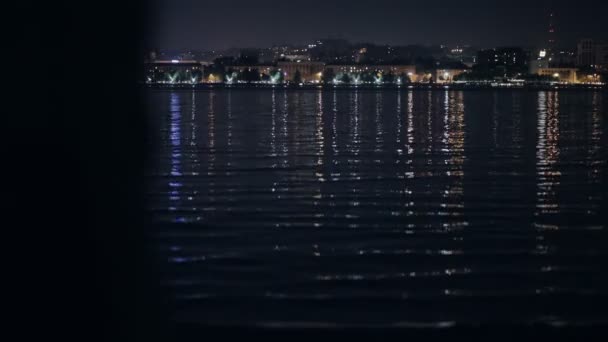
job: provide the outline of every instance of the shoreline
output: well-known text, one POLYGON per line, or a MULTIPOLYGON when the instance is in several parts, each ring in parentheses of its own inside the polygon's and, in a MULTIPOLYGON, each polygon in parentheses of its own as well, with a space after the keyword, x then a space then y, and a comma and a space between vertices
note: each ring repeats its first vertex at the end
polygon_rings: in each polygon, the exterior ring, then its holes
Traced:
POLYGON ((197 90, 250 89, 258 90, 262 89, 269 90, 322 90, 326 91, 331 90, 425 90, 429 91, 446 90, 533 90, 537 91, 560 90, 574 90, 597 91, 608 90, 607 85, 571 84, 537 85, 538 84, 518 85, 494 84, 422 84, 396 85, 323 85, 319 84, 291 85, 284 84, 280 85, 260 84, 208 84, 200 83, 198 84, 143 84, 143 87, 150 89, 159 89, 186 90, 193 89, 197 90))

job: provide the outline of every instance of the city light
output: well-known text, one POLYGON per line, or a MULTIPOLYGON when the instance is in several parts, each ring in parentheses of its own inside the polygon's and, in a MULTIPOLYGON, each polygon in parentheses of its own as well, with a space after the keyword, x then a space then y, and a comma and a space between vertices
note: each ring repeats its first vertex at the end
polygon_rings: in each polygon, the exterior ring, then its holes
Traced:
MULTIPOLYGON (((458 46, 446 49, 443 57, 428 56, 435 61, 419 71, 414 64, 392 64, 384 57, 376 57, 372 48, 353 45, 352 50, 342 55, 337 51, 330 51, 326 57, 313 56, 311 49, 304 47, 272 47, 272 57, 258 64, 247 62, 239 62, 239 58, 220 54, 225 61, 220 64, 211 59, 201 61, 187 55, 174 55, 167 59, 148 62, 147 73, 143 78, 144 83, 151 85, 158 84, 254 84, 274 85, 279 84, 300 84, 293 80, 296 71, 300 72, 299 80, 305 85, 322 84, 330 84, 348 86, 370 85, 383 86, 399 86, 405 83, 431 85, 448 83, 487 86, 492 84, 525 86, 543 84, 547 85, 554 84, 567 85, 600 83, 601 75, 588 76, 603 70, 593 61, 584 64, 585 68, 594 69, 589 71, 577 65, 576 58, 581 58, 574 52, 554 51, 554 54, 545 48, 538 49, 534 54, 519 47, 497 48, 475 51, 468 48, 464 49, 458 46), (444 59, 454 58, 455 53, 459 54, 458 60, 444 61, 444 59), (196 73, 200 73, 209 76, 201 77, 196 73), (359 58, 365 53, 365 60, 359 58), (324 80, 327 71, 329 78, 324 80), (466 56, 468 62, 463 61, 466 56)), ((318 48, 327 48, 325 44, 315 43, 318 48)), ((408 60, 402 56, 398 56, 404 60, 408 60)))
POLYGON ((277 72, 270 76, 270 80, 271 84, 278 84, 281 78, 281 72, 277 72))
POLYGON ((169 81, 171 84, 175 84, 178 76, 178 74, 176 73, 172 75, 170 74, 168 75, 169 79, 169 81))
POLYGON ((230 75, 226 75, 226 83, 229 84, 233 84, 234 81, 236 77, 236 74, 234 73, 230 75))
POLYGON ((375 76, 375 83, 377 84, 381 84, 382 82, 382 74, 380 73, 379 72, 377 76, 375 76))

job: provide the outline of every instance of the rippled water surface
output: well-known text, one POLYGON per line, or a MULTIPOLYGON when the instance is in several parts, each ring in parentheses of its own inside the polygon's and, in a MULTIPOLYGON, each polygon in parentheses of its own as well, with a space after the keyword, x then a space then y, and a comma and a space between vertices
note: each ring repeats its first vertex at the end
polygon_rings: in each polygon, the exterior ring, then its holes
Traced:
POLYGON ((276 326, 421 326, 436 327, 491 323, 606 324, 608 320, 608 247, 607 214, 608 93, 585 91, 434 91, 382 90, 292 91, 283 90, 149 91, 149 114, 156 133, 153 160, 156 165, 149 173, 148 208, 155 224, 149 229, 161 256, 164 284, 175 297, 178 321, 218 324, 254 324, 276 326))

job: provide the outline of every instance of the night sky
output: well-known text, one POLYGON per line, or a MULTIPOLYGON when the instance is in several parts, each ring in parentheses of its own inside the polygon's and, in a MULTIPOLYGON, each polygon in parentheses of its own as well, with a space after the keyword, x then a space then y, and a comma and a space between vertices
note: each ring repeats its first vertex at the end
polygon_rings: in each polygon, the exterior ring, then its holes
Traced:
POLYGON ((387 43, 396 45, 417 44, 470 44, 481 47, 512 45, 535 46, 546 40, 545 36, 548 25, 548 9, 553 8, 557 16, 558 46, 573 46, 578 39, 586 37, 608 39, 607 0, 573 0, 569 1, 527 0, 494 1, 466 0, 455 1, 437 0, 414 1, 410 0, 375 0, 371 1, 351 0, 312 0, 308 1, 246 0, 203 1, 191 0, 156 0, 157 4, 152 10, 154 16, 149 33, 150 42, 154 47, 171 49, 182 48, 206 50, 236 47, 268 47, 274 44, 311 42, 319 38, 345 38, 355 42, 387 43))

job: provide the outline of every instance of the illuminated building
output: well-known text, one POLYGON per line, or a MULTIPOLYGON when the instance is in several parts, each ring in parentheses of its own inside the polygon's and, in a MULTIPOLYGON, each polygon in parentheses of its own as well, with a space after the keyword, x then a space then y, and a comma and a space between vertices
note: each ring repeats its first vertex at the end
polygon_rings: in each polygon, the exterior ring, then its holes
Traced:
POLYGON ((297 71, 299 71, 301 79, 303 83, 313 83, 320 82, 321 80, 325 65, 325 64, 321 62, 302 61, 298 62, 282 61, 277 63, 277 67, 283 72, 286 81, 293 81, 297 71))
POLYGON ((282 56, 281 54, 281 59, 286 59, 284 60, 294 62, 301 61, 310 61, 310 55, 306 54, 283 54, 282 56))
POLYGON ((416 67, 413 65, 379 65, 357 64, 349 64, 347 65, 327 65, 325 69, 332 69, 335 74, 344 73, 359 73, 370 72, 391 73, 397 76, 403 74, 414 75, 416 72, 416 67))
POLYGON ((539 68, 536 74, 542 76, 547 76, 551 77, 555 79, 555 81, 569 83, 577 83, 577 76, 578 68, 539 68))
POLYGON ((522 48, 512 47, 506 47, 500 48, 479 51, 478 54, 476 67, 480 70, 487 72, 493 72, 508 76, 518 74, 526 73, 528 70, 528 60, 527 55, 522 48))
POLYGON ((574 67, 576 64, 576 53, 574 50, 564 49, 560 49, 554 51, 551 62, 552 66, 559 67, 574 67))
POLYGON ((467 69, 437 69, 434 73, 433 77, 436 82, 439 83, 451 83, 453 82, 455 77, 470 71, 467 69))
POLYGON ((203 73, 203 66, 200 62, 193 60, 157 60, 159 61, 150 62, 145 64, 146 78, 146 83, 167 83, 171 84, 182 83, 197 83, 201 82, 203 73))
POLYGON ((477 58, 476 53, 470 46, 455 46, 457 47, 450 48, 448 54, 447 52, 446 57, 452 60, 458 61, 463 64, 467 66, 468 68, 472 68, 476 63, 477 58))
POLYGON ((539 70, 541 69, 545 69, 550 67, 548 58, 538 58, 529 62, 529 73, 532 74, 538 74, 539 70))
POLYGON ((271 73, 275 68, 273 65, 269 65, 265 64, 267 65, 234 65, 229 67, 228 69, 232 69, 232 71, 239 73, 241 73, 245 71, 254 71, 254 70, 258 71, 261 75, 270 75, 271 73))

